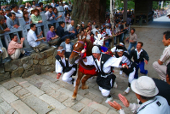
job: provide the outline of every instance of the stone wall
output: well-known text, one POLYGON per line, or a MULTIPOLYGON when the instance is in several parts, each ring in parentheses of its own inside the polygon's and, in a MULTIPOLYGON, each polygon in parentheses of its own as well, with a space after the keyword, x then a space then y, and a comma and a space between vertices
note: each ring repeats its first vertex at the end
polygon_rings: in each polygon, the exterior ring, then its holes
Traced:
POLYGON ((39 74, 47 72, 54 71, 55 69, 55 57, 57 53, 56 49, 52 48, 49 49, 44 51, 40 53, 32 53, 30 56, 24 57, 20 59, 15 60, 11 60, 11 61, 6 63, 2 66, 0 68, 0 81, 1 81, 14 77, 27 77, 34 74, 39 74))

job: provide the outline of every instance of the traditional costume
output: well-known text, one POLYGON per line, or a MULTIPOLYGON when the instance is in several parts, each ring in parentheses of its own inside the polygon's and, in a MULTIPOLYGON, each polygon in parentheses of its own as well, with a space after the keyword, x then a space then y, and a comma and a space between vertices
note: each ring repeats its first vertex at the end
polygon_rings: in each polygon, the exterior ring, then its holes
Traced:
MULTIPOLYGON (((110 94, 110 91, 113 86, 116 76, 114 75, 112 71, 112 67, 119 67, 121 60, 121 58, 116 58, 106 54, 101 54, 100 58, 99 60, 95 58, 92 56, 87 56, 86 59, 87 57, 87 62, 84 62, 85 65, 94 65, 96 68, 98 72, 97 80, 96 81, 99 86, 99 89, 104 97, 107 97, 106 103, 107 102, 111 100, 112 100, 112 98, 110 94)), ((96 53, 100 54, 102 52, 100 51, 98 46, 94 46, 92 49, 92 53, 96 53)))

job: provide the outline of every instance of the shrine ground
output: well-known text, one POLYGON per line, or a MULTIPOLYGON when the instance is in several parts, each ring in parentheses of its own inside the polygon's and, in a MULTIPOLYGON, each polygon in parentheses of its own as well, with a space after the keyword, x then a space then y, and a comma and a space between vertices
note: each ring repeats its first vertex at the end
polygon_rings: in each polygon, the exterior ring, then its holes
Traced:
MULTIPOLYGON (((90 88, 86 90, 79 89, 77 100, 73 101, 71 99, 74 88, 73 86, 56 79, 56 74, 51 72, 39 75, 33 75, 24 79, 20 77, 15 78, 0 83, 0 114, 37 114, 35 113, 42 114, 79 114, 77 113, 84 114, 118 114, 118 112, 107 104, 105 102, 106 98, 103 98, 101 94, 95 81, 96 78, 87 80, 87 84, 90 88)), ((149 72, 148 76, 158 78, 158 76, 152 66, 153 62, 159 59, 164 47, 162 43, 162 33, 170 29, 166 26, 168 23, 161 26, 156 27, 152 26, 141 26, 143 27, 133 26, 136 28, 136 32, 138 36, 138 41, 144 42, 144 49, 148 52, 150 59, 149 64, 145 67, 149 72)), ((117 95, 125 90, 128 82, 126 77, 123 76, 125 74, 119 75, 119 70, 116 68, 115 73, 117 77, 116 81, 118 85, 118 88, 114 88, 111 90, 111 94, 114 100, 121 104, 125 110, 126 114, 131 114, 130 110, 124 107, 122 103, 118 99, 117 95)), ((131 91, 128 95, 126 95, 127 99, 131 102, 136 102, 135 94, 131 91)), ((128 46, 128 44, 125 45, 128 46)))

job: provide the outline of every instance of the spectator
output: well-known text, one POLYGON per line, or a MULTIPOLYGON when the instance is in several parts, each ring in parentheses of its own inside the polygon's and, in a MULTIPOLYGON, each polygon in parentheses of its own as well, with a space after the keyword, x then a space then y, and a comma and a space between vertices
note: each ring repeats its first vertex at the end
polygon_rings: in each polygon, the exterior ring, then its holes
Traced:
POLYGON ((49 29, 50 29, 47 33, 47 43, 48 41, 49 45, 54 46, 58 44, 59 44, 60 39, 58 35, 57 36, 54 30, 54 26, 53 25, 49 25, 49 29))
POLYGON ((69 14, 68 12, 65 18, 65 20, 66 24, 70 24, 71 22, 70 12, 69 14))
POLYGON ((10 17, 7 16, 10 12, 11 11, 10 8, 6 8, 5 11, 5 18, 8 19, 10 17))
POLYGON ((34 9, 36 10, 33 10, 33 14, 31 16, 32 23, 37 24, 38 23, 42 23, 42 16, 41 18, 40 13, 38 9, 34 9))
POLYGON ((112 33, 111 33, 109 25, 105 26, 107 27, 106 30, 106 34, 110 37, 112 37, 112 33))
POLYGON ((11 30, 9 28, 8 29, 6 24, 4 18, 1 14, 0 17, 0 34, 2 34, 11 30))
POLYGON ((66 54, 67 53, 71 53, 73 50, 73 45, 74 45, 71 41, 70 43, 70 38, 68 36, 65 40, 65 42, 62 42, 60 46, 62 46, 64 49, 66 54))
POLYGON ((92 30, 92 26, 90 20, 87 25, 88 27, 89 25, 89 30, 92 30))
POLYGON ((37 7, 35 6, 36 4, 34 0, 32 2, 32 8, 33 8, 37 7))
POLYGON ((130 45, 129 43, 128 51, 130 55, 131 49, 132 47, 136 48, 137 42, 137 36, 135 32, 135 29, 133 27, 131 30, 130 37, 125 40, 129 39, 130 45))
POLYGON ((19 8, 18 12, 22 14, 23 16, 23 12, 25 7, 24 5, 20 5, 19 8))
POLYGON ((16 34, 12 34, 11 37, 11 41, 8 46, 8 53, 12 59, 17 59, 22 56, 24 56, 22 55, 26 52, 23 50, 23 43, 25 39, 26 38, 21 38, 21 42, 19 45, 18 40, 18 38, 16 34))
POLYGON ((52 0, 51 6, 54 7, 56 6, 55 0, 52 0))
POLYGON ((74 20, 71 20, 71 22, 67 27, 67 31, 71 33, 75 33, 74 28, 74 20))
POLYGON ((12 29, 13 28, 18 28, 19 27, 19 23, 17 18, 16 17, 15 13, 9 13, 8 16, 9 17, 6 22, 8 28, 12 29))
POLYGON ((53 11, 55 16, 55 20, 57 20, 57 19, 62 17, 62 15, 58 16, 58 12, 57 8, 53 8, 53 11))
POLYGON ((142 42, 138 42, 137 45, 136 49, 133 49, 130 54, 130 58, 134 58, 133 59, 136 64, 136 69, 135 78, 138 78, 138 70, 140 67, 140 73, 147 75, 148 73, 148 71, 144 69, 145 64, 148 64, 149 58, 148 54, 147 53, 143 48, 142 50, 143 44, 142 42))
POLYGON ((49 5, 48 10, 45 14, 48 21, 53 20, 55 17, 55 15, 53 11, 53 7, 51 5, 50 7, 49 5))
POLYGON ((75 30, 76 37, 79 33, 80 31, 80 26, 81 25, 77 24, 75 30))
POLYGON ((39 4, 39 6, 41 9, 41 11, 44 11, 43 4, 41 1, 39 4))
POLYGON ((0 47, 0 66, 1 64, 3 59, 7 58, 8 56, 8 52, 7 54, 6 48, 2 47, 0 47))
POLYGON ((0 15, 4 16, 4 11, 2 10, 0 10, 0 15))
POLYGON ((18 6, 15 4, 13 4, 12 7, 12 11, 10 12, 15 13, 16 17, 19 18, 23 17, 22 13, 18 11, 18 6))
POLYGON ((92 28, 92 31, 95 36, 97 31, 98 34, 100 34, 99 31, 99 26, 97 24, 96 26, 93 30, 92 28))
POLYGON ((48 10, 49 5, 46 5, 44 8, 44 12, 45 14, 48 10))
POLYGON ((84 22, 81 22, 81 30, 84 29, 85 29, 85 25, 84 22))
POLYGON ((24 11, 23 13, 23 17, 25 21, 26 24, 31 24, 32 22, 30 18, 29 19, 29 15, 27 11, 24 11))
POLYGON ((65 38, 68 37, 69 37, 68 32, 64 32, 65 23, 64 22, 60 22, 60 24, 57 28, 57 34, 61 39, 61 41, 65 41, 65 38))
POLYGON ((96 22, 94 20, 92 24, 92 29, 94 29, 96 25, 96 22))
MULTIPOLYGON (((143 76, 136 80, 133 80, 131 86, 132 90, 134 91, 136 96, 142 103, 141 105, 134 103, 133 104, 128 101, 125 97, 120 94, 119 95, 118 94, 119 98, 125 106, 130 108, 133 113, 138 114, 170 114, 170 106, 169 106, 167 101, 164 97, 160 96, 157 96, 157 95, 159 92, 158 88, 156 86, 152 78, 145 76, 143 76)), ((118 110, 120 114, 125 114, 124 110, 122 110, 122 107, 115 101, 113 102, 108 102, 112 107, 118 110)))
POLYGON ((86 39, 89 40, 90 40, 90 35, 91 31, 89 29, 87 32, 87 35, 86 39))
POLYGON ((93 43, 95 40, 94 39, 94 35, 91 31, 90 37, 90 41, 93 43))
POLYGON ((166 71, 167 67, 166 64, 167 66, 169 62, 170 64, 170 52, 169 54, 170 50, 170 31, 167 31, 163 33, 163 38, 162 43, 163 41, 164 46, 166 46, 163 52, 163 53, 158 61, 156 61, 153 63, 153 67, 157 72, 159 76, 161 79, 162 80, 166 81, 166 71))
POLYGON ((45 37, 41 38, 37 38, 40 37, 42 35, 42 31, 39 35, 36 36, 35 32, 36 30, 36 25, 35 24, 31 24, 30 27, 31 28, 28 33, 27 36, 27 40, 30 46, 33 47, 33 48, 37 53, 47 49, 50 47, 48 45, 40 42, 40 41, 45 40, 47 39, 45 37))

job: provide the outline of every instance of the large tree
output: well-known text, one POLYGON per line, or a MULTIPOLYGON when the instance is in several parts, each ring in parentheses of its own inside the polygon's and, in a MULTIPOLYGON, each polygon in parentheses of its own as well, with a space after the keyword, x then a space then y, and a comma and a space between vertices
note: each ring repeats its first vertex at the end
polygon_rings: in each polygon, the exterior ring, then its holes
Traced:
POLYGON ((89 21, 96 21, 96 23, 101 24, 99 23, 103 23, 105 22, 106 6, 106 1, 104 0, 74 0, 74 5, 72 13, 72 19, 75 20, 75 23, 80 23, 82 21, 86 23, 89 21))

